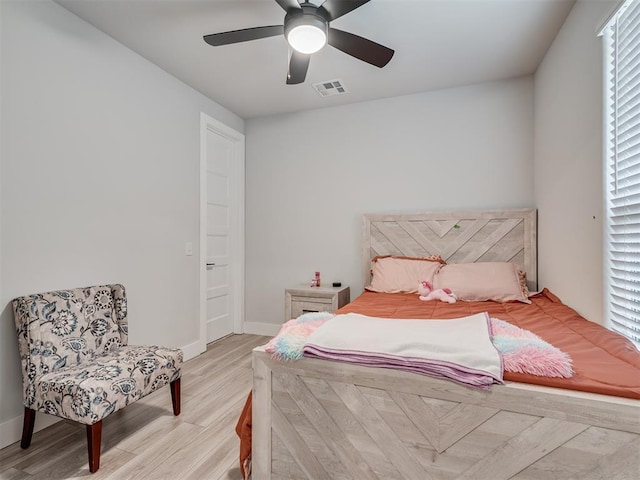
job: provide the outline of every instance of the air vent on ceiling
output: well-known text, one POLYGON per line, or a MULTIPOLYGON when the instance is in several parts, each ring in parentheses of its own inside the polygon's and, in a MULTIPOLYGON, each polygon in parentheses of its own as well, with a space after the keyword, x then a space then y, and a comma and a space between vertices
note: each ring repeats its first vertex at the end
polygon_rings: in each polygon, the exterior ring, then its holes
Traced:
POLYGON ((322 97, 326 97, 331 96, 340 95, 348 93, 341 79, 337 79, 335 80, 327 81, 313 84, 313 86, 316 90, 322 97))

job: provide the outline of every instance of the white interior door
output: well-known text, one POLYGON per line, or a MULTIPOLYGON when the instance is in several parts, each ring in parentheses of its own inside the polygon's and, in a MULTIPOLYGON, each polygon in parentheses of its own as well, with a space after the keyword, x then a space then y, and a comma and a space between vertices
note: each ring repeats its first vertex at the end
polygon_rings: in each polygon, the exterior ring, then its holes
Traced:
POLYGON ((244 136, 209 117, 203 114, 202 118, 201 167, 201 293, 201 336, 206 344, 233 333, 242 331, 243 270, 244 242, 242 231, 244 220, 242 215, 244 174, 244 136))

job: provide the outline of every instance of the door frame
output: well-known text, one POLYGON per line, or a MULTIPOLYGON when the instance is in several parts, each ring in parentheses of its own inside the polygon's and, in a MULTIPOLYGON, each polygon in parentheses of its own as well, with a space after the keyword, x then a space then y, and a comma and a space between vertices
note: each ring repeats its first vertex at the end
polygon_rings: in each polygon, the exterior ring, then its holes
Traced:
POLYGON ((206 327, 206 270, 207 194, 207 147, 206 136, 208 131, 225 137, 233 142, 230 170, 234 181, 232 210, 230 214, 230 257, 231 297, 233 316, 233 333, 243 333, 244 305, 244 272, 245 250, 244 214, 245 156, 245 135, 235 130, 206 114, 201 112, 200 121, 200 181, 199 268, 199 317, 200 321, 199 344, 201 352, 206 351, 207 342, 206 327))

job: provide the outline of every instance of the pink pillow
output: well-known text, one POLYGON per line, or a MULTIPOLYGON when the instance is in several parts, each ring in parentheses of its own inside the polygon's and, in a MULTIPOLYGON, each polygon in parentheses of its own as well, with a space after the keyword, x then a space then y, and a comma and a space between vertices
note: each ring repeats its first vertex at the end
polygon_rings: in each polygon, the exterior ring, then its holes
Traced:
POLYGON ((433 283, 433 279, 435 274, 440 268, 444 262, 440 257, 417 258, 409 257, 400 257, 387 256, 373 258, 374 263, 372 270, 372 280, 371 285, 365 287, 366 290, 385 293, 418 293, 418 286, 419 282, 425 280, 433 283))
POLYGON ((503 303, 513 301, 518 301, 524 303, 531 303, 528 297, 528 291, 526 285, 526 277, 515 263, 488 262, 484 263, 449 264, 442 267, 434 277, 434 289, 450 288, 459 300, 470 301, 485 301, 490 300, 503 303))

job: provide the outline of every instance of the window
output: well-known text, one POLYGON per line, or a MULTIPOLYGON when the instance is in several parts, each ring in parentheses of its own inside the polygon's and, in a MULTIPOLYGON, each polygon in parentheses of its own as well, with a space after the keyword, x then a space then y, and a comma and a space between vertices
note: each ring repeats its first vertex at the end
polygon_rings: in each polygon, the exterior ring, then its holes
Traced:
POLYGON ((606 168, 605 172, 606 212, 607 217, 605 246, 606 250, 608 296, 607 303, 607 318, 611 328, 632 340, 635 345, 640 349, 640 0, 627 0, 603 30, 605 70, 605 114, 606 168))

